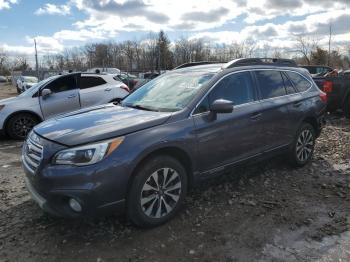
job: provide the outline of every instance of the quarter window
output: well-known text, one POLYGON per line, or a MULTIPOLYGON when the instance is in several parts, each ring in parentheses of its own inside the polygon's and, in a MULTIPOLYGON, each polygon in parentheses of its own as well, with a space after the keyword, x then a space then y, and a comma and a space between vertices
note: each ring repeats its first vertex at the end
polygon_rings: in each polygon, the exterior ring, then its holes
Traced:
POLYGON ((80 82, 80 89, 84 89, 94 87, 108 83, 105 80, 100 77, 87 77, 83 76, 85 77, 81 77, 80 82))
POLYGON ((279 71, 267 70, 265 71, 257 71, 256 74, 257 80, 259 84, 261 93, 262 99, 266 99, 286 95, 286 91, 284 85, 283 79, 281 74, 279 71))
POLYGON ((296 91, 293 85, 286 75, 284 74, 286 73, 282 73, 282 78, 283 76, 284 83, 287 93, 288 94, 292 94, 296 93, 296 91))
POLYGON ((311 83, 302 76, 300 74, 293 72, 286 72, 288 76, 292 82, 299 92, 301 92, 305 91, 311 87, 311 83))
POLYGON ((223 99, 231 101, 236 105, 238 105, 254 101, 255 99, 255 94, 251 76, 249 72, 244 72, 240 73, 236 73, 228 76, 219 82, 209 95, 210 103, 218 99, 223 99))

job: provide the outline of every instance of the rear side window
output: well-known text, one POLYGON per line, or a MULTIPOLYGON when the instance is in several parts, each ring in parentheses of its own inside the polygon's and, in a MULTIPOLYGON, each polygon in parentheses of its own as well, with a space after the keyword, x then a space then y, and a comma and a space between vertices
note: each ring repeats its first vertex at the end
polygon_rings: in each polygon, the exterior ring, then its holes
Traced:
POLYGON ((266 99, 276 97, 282 96, 286 95, 286 90, 284 86, 284 82, 281 74, 279 71, 267 70, 265 71, 257 71, 256 74, 257 80, 259 84, 260 90, 262 97, 262 99, 266 99))
POLYGON ((53 93, 57 93, 67 91, 72 90, 77 88, 75 76, 65 76, 57 79, 50 83, 46 88, 50 89, 53 93))
POLYGON ((218 83, 209 95, 210 103, 218 99, 223 99, 231 101, 236 105, 238 105, 254 101, 255 99, 255 94, 251 76, 249 72, 241 72, 243 73, 238 73, 230 75, 226 77, 218 83))
POLYGON ((82 76, 80 80, 80 89, 84 89, 94 87, 108 83, 105 80, 100 77, 88 77, 82 76))
POLYGON ((287 92, 287 94, 292 94, 296 93, 296 91, 292 83, 285 74, 283 71, 282 75, 284 82, 285 87, 287 92))
POLYGON ((311 83, 302 76, 300 74, 293 72, 286 72, 287 75, 299 92, 302 92, 307 90, 311 87, 311 83))

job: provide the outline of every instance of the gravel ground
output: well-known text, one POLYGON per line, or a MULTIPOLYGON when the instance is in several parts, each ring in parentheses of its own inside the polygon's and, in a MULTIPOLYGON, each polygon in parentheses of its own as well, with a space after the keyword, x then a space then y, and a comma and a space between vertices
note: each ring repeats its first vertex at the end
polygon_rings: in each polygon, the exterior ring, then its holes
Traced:
POLYGON ((186 200, 186 205, 179 215, 170 222, 160 227, 148 230, 143 230, 136 228, 123 219, 112 216, 98 219, 74 220, 54 218, 44 214, 30 198, 24 186, 23 175, 19 160, 21 143, 0 138, 0 261, 177 261, 350 261, 350 121, 339 115, 328 116, 328 123, 317 143, 313 162, 301 169, 291 169, 282 158, 273 159, 245 167, 234 169, 231 174, 213 179, 192 190, 186 200))

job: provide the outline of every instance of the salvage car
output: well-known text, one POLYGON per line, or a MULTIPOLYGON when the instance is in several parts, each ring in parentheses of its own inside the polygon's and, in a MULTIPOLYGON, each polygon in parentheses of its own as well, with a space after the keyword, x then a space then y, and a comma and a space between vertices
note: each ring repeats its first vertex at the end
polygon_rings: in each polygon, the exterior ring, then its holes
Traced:
POLYGON ((73 73, 75 74, 60 75, 51 77, 38 83, 17 97, 0 100, 0 132, 4 133, 15 139, 24 139, 32 128, 37 124, 42 121, 63 113, 71 112, 82 108, 99 105, 111 102, 117 102, 129 94, 129 90, 127 86, 121 82, 116 80, 110 75, 102 75, 73 73))
MULTIPOLYGON (((327 95, 328 99, 328 104, 327 109, 330 113, 338 110, 342 110, 344 114, 347 118, 350 118, 350 75, 345 73, 346 71, 340 74, 335 70, 329 67, 324 66, 324 70, 318 70, 323 74, 316 74, 312 75, 313 79, 320 89, 324 91, 327 95)), ((302 66, 308 70, 311 68, 321 68, 321 66, 302 66)))
POLYGON ((238 59, 225 64, 202 65, 173 70, 150 81, 123 100, 120 105, 110 104, 85 109, 48 120, 36 126, 23 145, 22 158, 26 187, 41 208, 54 215, 73 217, 91 216, 124 211, 134 224, 143 227, 152 227, 164 223, 176 215, 183 203, 189 187, 204 179, 212 177, 247 161, 285 153, 293 166, 302 166, 308 163, 312 157, 316 140, 322 130, 326 105, 326 94, 319 89, 305 70, 294 66, 294 62, 283 59, 238 59))
POLYGON ((19 76, 17 80, 16 87, 17 85, 17 90, 18 94, 19 94, 27 90, 37 83, 38 83, 38 79, 37 77, 29 76, 19 76))

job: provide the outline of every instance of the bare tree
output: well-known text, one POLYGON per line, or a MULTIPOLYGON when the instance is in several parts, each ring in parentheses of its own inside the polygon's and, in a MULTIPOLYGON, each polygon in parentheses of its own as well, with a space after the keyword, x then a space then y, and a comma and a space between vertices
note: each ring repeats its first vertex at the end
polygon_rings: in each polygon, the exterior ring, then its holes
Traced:
POLYGON ((307 64, 310 65, 311 61, 311 55, 313 51, 317 48, 319 40, 316 38, 308 36, 309 37, 301 35, 300 35, 296 37, 296 52, 300 53, 307 64))

